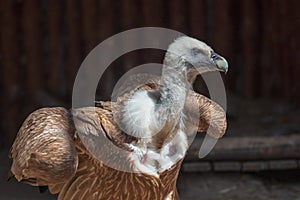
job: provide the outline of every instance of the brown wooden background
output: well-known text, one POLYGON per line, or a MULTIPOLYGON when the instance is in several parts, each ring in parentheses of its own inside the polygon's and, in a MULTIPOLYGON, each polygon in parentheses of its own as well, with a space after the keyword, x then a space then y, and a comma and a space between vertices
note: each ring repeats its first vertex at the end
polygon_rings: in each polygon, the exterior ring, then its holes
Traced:
MULTIPOLYGON (((225 78, 228 92, 249 98, 261 97, 266 98, 290 100, 294 102, 299 102, 300 83, 299 78, 300 72, 300 39, 300 0, 146 0, 142 1, 136 0, 111 1, 107 0, 22 0, 0 0, 0 88, 1 92, 0 121, 0 143, 10 145, 12 140, 25 117, 34 110, 42 106, 55 105, 70 107, 73 82, 78 68, 89 51, 102 41, 112 35, 128 29, 147 26, 156 26, 174 29, 207 42, 219 53, 228 59, 230 66, 230 71, 225 78)), ((106 99, 118 76, 127 69, 139 63, 152 62, 162 62, 162 52, 148 52, 147 54, 131 53, 115 62, 103 80, 105 90, 99 93, 106 99), (119 66, 117 71, 113 66, 119 66), (123 70, 119 70, 121 65, 123 70)))

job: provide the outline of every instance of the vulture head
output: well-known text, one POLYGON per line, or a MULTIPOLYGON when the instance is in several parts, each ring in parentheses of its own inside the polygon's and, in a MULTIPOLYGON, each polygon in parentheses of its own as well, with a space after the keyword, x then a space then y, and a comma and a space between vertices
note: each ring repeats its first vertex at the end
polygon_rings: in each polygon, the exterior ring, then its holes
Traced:
POLYGON ((210 71, 215 71, 228 72, 228 64, 226 60, 221 56, 213 51, 213 49, 205 43, 193 38, 185 36, 177 38, 172 44, 170 44, 165 57, 164 63, 164 67, 165 71, 175 70, 178 73, 180 73, 187 77, 189 82, 193 82, 196 76, 203 73, 210 71))

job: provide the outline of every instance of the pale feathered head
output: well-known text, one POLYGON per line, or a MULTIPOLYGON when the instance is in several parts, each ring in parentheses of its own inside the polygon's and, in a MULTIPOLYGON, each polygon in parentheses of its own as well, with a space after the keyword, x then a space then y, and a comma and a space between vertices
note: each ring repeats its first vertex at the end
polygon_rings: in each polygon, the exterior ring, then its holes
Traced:
POLYGON ((212 48, 203 42, 193 38, 185 36, 177 38, 172 44, 170 44, 166 54, 165 60, 165 64, 174 67, 178 67, 177 70, 181 70, 185 71, 189 74, 191 73, 195 75, 209 71, 221 71, 226 73, 228 70, 228 64, 226 60, 221 56, 214 52, 212 48))

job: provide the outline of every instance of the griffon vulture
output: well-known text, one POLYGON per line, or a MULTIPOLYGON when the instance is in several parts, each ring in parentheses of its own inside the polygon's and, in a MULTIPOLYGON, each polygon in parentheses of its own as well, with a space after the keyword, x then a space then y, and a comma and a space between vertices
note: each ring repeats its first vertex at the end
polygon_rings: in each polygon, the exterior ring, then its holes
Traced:
POLYGON ((226 127, 226 116, 224 110, 216 103, 192 90, 192 84, 198 74, 210 71, 220 71, 225 72, 229 69, 226 60, 215 52, 206 44, 193 38, 185 36, 178 38, 169 46, 164 59, 162 73, 160 79, 133 90, 112 102, 99 102, 99 107, 86 107, 69 110, 59 107, 39 109, 28 116, 21 127, 11 148, 10 156, 12 160, 11 173, 18 181, 22 181, 34 186, 48 186, 51 193, 58 193, 58 199, 63 200, 95 199, 114 200, 119 199, 130 200, 135 199, 168 200, 179 199, 176 187, 176 183, 181 164, 189 145, 189 137, 196 131, 205 132, 210 124, 211 128, 207 133, 213 137, 218 138, 224 134, 226 127), (91 153, 85 145, 85 141, 95 149, 97 154, 91 153), (125 157, 121 159, 118 154, 124 152, 125 157), (113 151, 111 144, 118 149, 113 151), (120 170, 122 165, 127 170, 120 170), (116 168, 111 166, 120 166, 116 168))

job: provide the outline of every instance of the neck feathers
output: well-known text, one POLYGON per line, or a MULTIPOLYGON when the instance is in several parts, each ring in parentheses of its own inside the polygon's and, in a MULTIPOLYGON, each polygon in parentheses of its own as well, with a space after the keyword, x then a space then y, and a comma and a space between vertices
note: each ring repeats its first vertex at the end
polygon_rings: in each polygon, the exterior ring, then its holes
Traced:
POLYGON ((167 118, 175 118, 180 115, 182 110, 184 106, 185 100, 187 94, 188 88, 188 82, 186 74, 184 70, 184 62, 180 62, 178 61, 174 62, 169 62, 167 58, 166 58, 164 63, 164 67, 162 73, 161 81, 160 94, 161 110, 165 112, 163 113, 169 116, 167 118))

